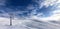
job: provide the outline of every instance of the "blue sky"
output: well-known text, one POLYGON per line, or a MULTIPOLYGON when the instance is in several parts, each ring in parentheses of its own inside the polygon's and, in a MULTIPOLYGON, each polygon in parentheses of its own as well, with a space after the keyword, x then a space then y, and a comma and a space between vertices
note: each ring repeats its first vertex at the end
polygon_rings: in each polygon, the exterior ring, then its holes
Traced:
POLYGON ((60 8, 58 8, 60 1, 58 0, 0 0, 1 1, 0 4, 0 16, 3 17, 9 17, 9 13, 11 13, 15 15, 13 16, 20 18, 21 16, 21 18, 25 17, 29 18, 28 17, 32 18, 31 17, 33 18, 34 17, 38 18, 45 17, 43 18, 48 17, 46 18, 53 16, 51 15, 56 15, 52 12, 54 11, 58 11, 56 10, 60 8))
MULTIPOLYGON (((37 11, 38 14, 39 12, 43 12, 44 14, 46 14, 46 16, 49 10, 46 10, 50 8, 46 8, 44 7, 40 9, 38 8, 39 7, 39 4, 37 2, 35 2, 36 0, 9 0, 7 1, 8 3, 6 4, 7 7, 14 9, 13 11, 15 11, 15 8, 17 8, 17 10, 16 11, 33 11, 33 10, 29 10, 26 7, 28 7, 29 5, 33 5, 33 7, 35 7, 34 9, 36 9, 37 8, 36 12, 37 11), (18 8, 18 7, 20 7, 18 8), (40 11, 38 12, 38 11, 40 11), (13 7, 13 8, 12 7, 13 7), (44 10, 45 9, 45 10, 44 10)), ((23 15, 27 15, 28 12, 27 13, 23 13, 23 15)), ((39 0, 37 0, 38 2, 39 0)), ((41 1, 41 0, 40 0, 41 1)))

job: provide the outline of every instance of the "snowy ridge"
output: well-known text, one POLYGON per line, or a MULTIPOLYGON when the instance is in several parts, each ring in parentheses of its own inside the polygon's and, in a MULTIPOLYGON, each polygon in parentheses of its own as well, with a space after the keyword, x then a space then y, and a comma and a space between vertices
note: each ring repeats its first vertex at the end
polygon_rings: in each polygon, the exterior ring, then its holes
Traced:
POLYGON ((0 19, 0 29, 60 29, 60 25, 58 21, 55 21, 55 23, 52 21, 44 21, 33 19, 34 20, 29 19, 31 20, 15 20, 11 21, 13 22, 13 25, 11 26, 9 26, 9 19, 5 18, 5 21, 4 19, 0 19), (57 24, 57 22, 58 22, 58 23, 57 24))

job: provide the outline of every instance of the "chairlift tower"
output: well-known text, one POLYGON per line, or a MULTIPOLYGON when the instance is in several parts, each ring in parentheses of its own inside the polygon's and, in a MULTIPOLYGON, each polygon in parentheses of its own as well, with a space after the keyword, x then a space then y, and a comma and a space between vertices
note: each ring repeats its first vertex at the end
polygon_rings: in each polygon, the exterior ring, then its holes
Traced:
POLYGON ((8 14, 10 15, 10 26, 12 26, 12 21, 14 18, 14 17, 13 13, 8 14))

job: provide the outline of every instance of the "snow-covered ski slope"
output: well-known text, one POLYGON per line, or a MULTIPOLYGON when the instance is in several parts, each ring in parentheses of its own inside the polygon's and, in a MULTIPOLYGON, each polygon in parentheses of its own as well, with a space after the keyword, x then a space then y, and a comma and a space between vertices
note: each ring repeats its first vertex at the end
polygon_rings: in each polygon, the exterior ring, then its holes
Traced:
POLYGON ((35 19, 31 19, 27 20, 28 19, 24 20, 15 20, 11 21, 13 22, 13 25, 11 26, 9 26, 9 19, 5 18, 0 18, 0 29, 60 29, 60 22, 58 21, 44 21, 35 19))

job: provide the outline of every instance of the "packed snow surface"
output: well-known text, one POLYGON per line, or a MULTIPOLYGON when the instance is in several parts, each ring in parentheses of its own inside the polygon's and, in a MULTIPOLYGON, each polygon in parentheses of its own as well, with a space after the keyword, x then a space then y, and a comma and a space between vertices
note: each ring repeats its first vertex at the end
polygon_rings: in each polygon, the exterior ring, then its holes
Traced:
POLYGON ((0 18, 0 29, 60 29, 60 22, 58 21, 44 21, 35 19, 31 19, 27 20, 29 19, 23 20, 16 19, 11 21, 13 22, 11 27, 9 24, 9 19, 5 18, 0 18))

